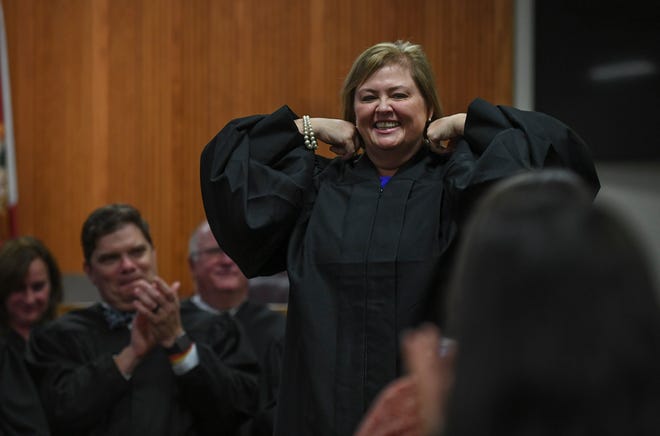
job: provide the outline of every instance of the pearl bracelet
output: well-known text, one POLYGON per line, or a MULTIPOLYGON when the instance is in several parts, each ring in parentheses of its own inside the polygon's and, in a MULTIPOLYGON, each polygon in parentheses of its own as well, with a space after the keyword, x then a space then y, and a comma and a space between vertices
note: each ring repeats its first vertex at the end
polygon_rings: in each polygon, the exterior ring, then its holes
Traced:
POLYGON ((309 115, 303 115, 303 132, 305 147, 310 150, 317 150, 318 146, 313 129, 311 125, 311 121, 309 115))

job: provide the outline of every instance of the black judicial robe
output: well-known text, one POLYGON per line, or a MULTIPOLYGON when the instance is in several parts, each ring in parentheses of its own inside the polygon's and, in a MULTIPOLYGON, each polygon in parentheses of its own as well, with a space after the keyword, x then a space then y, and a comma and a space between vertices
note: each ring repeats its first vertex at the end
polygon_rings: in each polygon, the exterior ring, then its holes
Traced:
POLYGON ((200 364, 181 376, 174 375, 165 351, 159 347, 152 351, 137 367, 129 380, 125 379, 114 363, 112 356, 121 351, 130 341, 130 330, 125 327, 109 329, 99 303, 86 309, 69 312, 39 331, 32 334, 28 345, 27 360, 36 377, 44 408, 53 434, 66 436, 85 435, 159 435, 233 435, 239 425, 255 412, 257 394, 255 377, 257 369, 254 355, 241 336, 236 324, 229 316, 215 317, 200 315, 183 322, 184 328, 197 345, 200 364))
MULTIPOLYGON (((241 428, 241 434, 255 436, 273 435, 273 413, 275 409, 280 380, 286 320, 283 315, 273 311, 263 304, 255 303, 248 300, 241 304, 233 318, 238 320, 256 356, 260 366, 258 381, 259 387, 259 411, 253 419, 241 428)), ((181 301, 181 309, 182 319, 193 317, 201 310, 189 300, 181 301)))
POLYGON ((303 139, 292 121, 299 117, 286 106, 267 116, 256 115, 232 121, 206 146, 201 157, 201 186, 206 215, 217 240, 248 277, 272 274, 287 268, 290 280, 286 343, 275 435, 351 435, 375 395, 401 372, 398 337, 403 330, 437 316, 431 309, 442 299, 451 253, 462 219, 479 191, 490 182, 527 170, 552 165, 568 167, 580 174, 596 194, 600 184, 587 146, 570 128, 548 115, 499 106, 477 99, 468 108, 465 132, 451 155, 440 156, 424 148, 399 170, 382 189, 377 171, 366 155, 349 162, 317 156, 304 148, 303 139))
POLYGON ((246 301, 239 308, 234 316, 243 327, 253 347, 261 366, 261 372, 258 380, 260 384, 260 404, 262 409, 251 424, 250 435, 255 436, 273 435, 274 414, 280 382, 286 321, 284 316, 269 309, 265 305, 246 301))
POLYGON ((45 415, 42 409, 40 399, 27 368, 24 357, 26 345, 24 339, 14 331, 10 329, 5 336, 0 337, 0 436, 50 435, 45 415))

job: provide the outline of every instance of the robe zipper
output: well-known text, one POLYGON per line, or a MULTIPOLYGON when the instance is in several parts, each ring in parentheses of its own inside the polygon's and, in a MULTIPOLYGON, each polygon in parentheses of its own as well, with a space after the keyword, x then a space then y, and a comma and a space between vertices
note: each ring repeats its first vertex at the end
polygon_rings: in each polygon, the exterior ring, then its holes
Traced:
MULTIPOLYGON (((369 287, 367 282, 365 282, 365 294, 363 320, 364 318, 363 336, 364 340, 363 345, 363 372, 362 385, 363 407, 366 411, 367 406, 366 401, 366 383, 367 379, 368 357, 367 347, 368 341, 367 329, 368 323, 368 315, 369 287)), ((371 245, 373 233, 379 210, 381 197, 384 190, 382 186, 379 186, 378 195, 376 199, 376 205, 375 212, 373 216, 370 231, 369 238, 367 246, 365 262, 365 281, 368 276, 369 278, 368 268, 371 250, 371 245)))

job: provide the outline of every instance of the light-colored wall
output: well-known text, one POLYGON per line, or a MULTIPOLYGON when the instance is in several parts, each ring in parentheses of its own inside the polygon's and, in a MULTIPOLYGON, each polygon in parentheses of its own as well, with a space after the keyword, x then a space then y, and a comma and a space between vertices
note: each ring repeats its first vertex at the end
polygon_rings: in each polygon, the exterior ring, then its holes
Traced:
POLYGON ((652 270, 656 278, 656 288, 660 293, 660 162, 651 162, 641 163, 637 162, 619 163, 597 163, 597 169, 600 175, 602 187, 596 201, 608 204, 616 208, 629 223, 637 233, 648 253, 652 270))
MULTIPOLYGON (((597 197, 596 202, 606 202, 619 210, 639 234, 639 238, 645 246, 649 256, 651 267, 656 278, 657 288, 660 296, 660 161, 642 162, 610 162, 596 162, 602 188, 597 197)), ((533 42, 535 37, 534 18, 535 0, 514 0, 514 71, 513 101, 515 106, 530 110, 534 110, 534 57, 544 55, 536 52, 533 42)))

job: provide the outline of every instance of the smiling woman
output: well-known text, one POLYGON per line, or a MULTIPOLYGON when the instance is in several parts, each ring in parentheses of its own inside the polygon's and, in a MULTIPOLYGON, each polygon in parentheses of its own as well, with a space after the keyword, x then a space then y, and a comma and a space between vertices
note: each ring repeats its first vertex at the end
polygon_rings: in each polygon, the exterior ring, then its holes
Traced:
POLYGON ((47 248, 38 240, 29 236, 24 236, 13 240, 7 241, 0 250, 0 330, 6 333, 10 328, 27 340, 31 328, 40 323, 54 318, 56 313, 56 306, 61 301, 62 295, 61 275, 55 259, 47 248))
POLYGON ((48 434, 48 428, 35 388, 24 363, 24 356, 27 340, 33 327, 54 318, 57 304, 61 301, 62 295, 61 275, 55 260, 47 248, 38 240, 29 236, 26 236, 7 241, 0 249, 0 434, 48 434))
POLYGON ((306 122, 286 106, 267 116, 258 115, 231 121, 206 147, 201 158, 202 195, 209 224, 221 246, 248 277, 268 275, 287 269, 290 285, 285 356, 275 434, 352 435, 362 415, 379 391, 399 374, 398 341, 401 332, 424 321, 443 318, 434 313, 435 301, 443 301, 445 273, 451 264, 454 244, 465 214, 483 187, 507 176, 549 164, 569 166, 587 181, 594 196, 600 186, 586 144, 564 124, 546 115, 499 106, 477 99, 464 112, 443 117, 429 61, 419 45, 401 41, 380 43, 364 51, 354 62, 342 90, 344 120, 312 117, 306 122), (329 144, 339 158, 329 159, 316 155, 303 144, 311 126, 317 139, 329 144))
POLYGON ((401 164, 409 160, 421 147, 426 123, 430 121, 434 110, 427 105, 412 77, 408 67, 396 64, 382 67, 358 87, 355 93, 355 102, 356 126, 365 148, 381 175, 392 176, 401 164))

